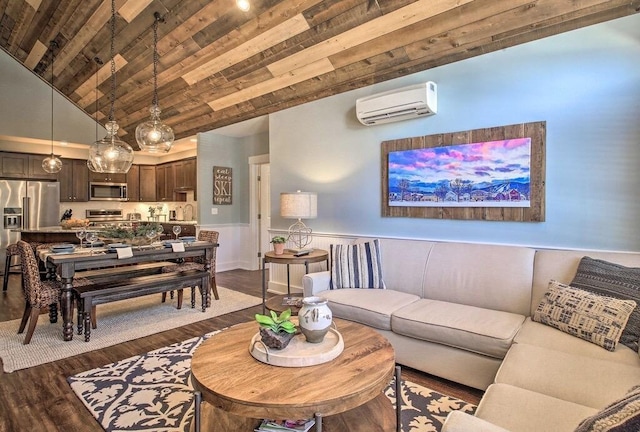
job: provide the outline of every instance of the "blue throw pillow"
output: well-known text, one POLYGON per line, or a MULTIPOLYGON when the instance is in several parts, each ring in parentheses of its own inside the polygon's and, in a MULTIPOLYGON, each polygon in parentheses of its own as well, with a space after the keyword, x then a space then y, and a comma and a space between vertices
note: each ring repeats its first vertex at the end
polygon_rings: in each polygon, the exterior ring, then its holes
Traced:
POLYGON ((331 276, 330 289, 351 288, 366 288, 383 289, 385 288, 382 276, 381 257, 379 239, 374 239, 376 240, 350 245, 339 244, 330 246, 331 258, 331 276))

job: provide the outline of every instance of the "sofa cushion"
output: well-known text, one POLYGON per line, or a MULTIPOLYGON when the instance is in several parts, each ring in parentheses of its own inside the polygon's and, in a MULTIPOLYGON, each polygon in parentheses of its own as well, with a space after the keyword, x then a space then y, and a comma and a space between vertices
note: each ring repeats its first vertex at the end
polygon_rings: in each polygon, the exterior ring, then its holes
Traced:
MULTIPOLYGON (((640 268, 628 267, 603 260, 595 259, 585 256, 581 260, 571 286, 572 286, 603 295, 623 299, 628 299, 640 304, 640 268)), ((640 328, 640 308, 636 308, 629 319, 619 341, 639 352, 640 328)))
POLYGON ((496 375, 495 382, 511 385, 594 408, 601 409, 627 392, 631 386, 640 384, 640 368, 614 362, 582 356, 525 344, 518 343, 513 345, 507 354, 496 375))
POLYGON ((376 239, 371 241, 358 243, 353 245, 337 244, 330 245, 331 261, 331 278, 330 289, 351 288, 385 288, 382 276, 382 272, 380 248, 379 240, 376 239))
POLYGON ((476 411, 475 415, 480 418, 513 432, 572 432, 583 419, 597 412, 599 410, 559 399, 528 390, 505 384, 491 384, 485 393, 476 411))
POLYGON ((627 394, 622 398, 612 403, 599 412, 583 420, 578 427, 575 432, 636 432, 640 431, 640 386, 636 386, 627 394))
POLYGON ((434 342, 500 359, 504 357, 525 317, 521 315, 447 302, 426 299, 422 299, 411 303, 395 311, 391 318, 391 329, 395 333, 414 338, 434 342))
POLYGON ((515 338, 513 343, 521 343, 538 346, 554 350, 566 352, 582 356, 601 359, 626 364, 640 368, 640 358, 637 353, 624 345, 618 344, 616 350, 612 352, 602 349, 601 347, 563 332, 552 327, 539 323, 533 322, 529 316, 525 321, 515 338))
POLYGON ((533 320, 550 326, 572 335, 601 346, 609 351, 615 350, 623 330, 631 313, 637 305, 634 301, 617 299, 600 295, 587 291, 568 286, 552 279, 548 289, 533 315, 533 320))
POLYGON ((368 290, 349 288, 323 291, 316 294, 329 300, 328 304, 334 316, 363 324, 375 328, 385 330, 391 330, 391 316, 394 311, 420 299, 419 297, 415 295, 393 290, 384 290, 374 289, 368 290))

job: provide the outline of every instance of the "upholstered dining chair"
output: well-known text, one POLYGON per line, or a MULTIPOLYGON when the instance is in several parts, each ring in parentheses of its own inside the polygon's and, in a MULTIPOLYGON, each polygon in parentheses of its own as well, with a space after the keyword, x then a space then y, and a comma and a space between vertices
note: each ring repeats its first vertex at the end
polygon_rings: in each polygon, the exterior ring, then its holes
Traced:
MULTIPOLYGON (((195 260, 163 267, 162 272, 164 273, 193 270, 193 269, 202 270, 204 269, 204 263, 200 260, 195 260)), ((215 276, 216 270, 216 257, 217 247, 214 247, 210 265, 210 283, 211 291, 215 299, 219 301, 219 296, 216 284, 215 276)), ((215 244, 218 242, 219 232, 207 230, 200 230, 198 234, 198 240, 210 242, 215 244)), ((162 302, 165 302, 166 298, 166 293, 162 293, 162 302)), ((170 295, 174 295, 172 291, 170 295)), ((207 303, 207 307, 211 306, 207 303)), ((208 298, 210 302, 210 296, 208 298)))
MULTIPOLYGON (((22 268, 22 285, 25 298, 25 308, 18 332, 19 335, 23 332, 28 322, 29 325, 22 344, 29 344, 32 337, 42 308, 49 307, 49 316, 51 324, 57 322, 58 307, 60 292, 59 282, 55 280, 41 280, 38 263, 33 249, 30 244, 24 241, 18 241, 17 246, 22 268)), ((85 285, 91 283, 83 278, 75 278, 73 282, 74 286, 85 285)))

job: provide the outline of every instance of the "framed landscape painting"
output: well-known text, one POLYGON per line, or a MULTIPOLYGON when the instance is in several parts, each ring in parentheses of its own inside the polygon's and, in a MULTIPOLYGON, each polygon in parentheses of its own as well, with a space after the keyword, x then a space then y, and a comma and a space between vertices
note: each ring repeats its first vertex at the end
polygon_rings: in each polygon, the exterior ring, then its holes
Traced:
POLYGON ((539 122, 387 141, 382 143, 382 216, 519 221, 544 221, 544 186, 545 122, 539 122))

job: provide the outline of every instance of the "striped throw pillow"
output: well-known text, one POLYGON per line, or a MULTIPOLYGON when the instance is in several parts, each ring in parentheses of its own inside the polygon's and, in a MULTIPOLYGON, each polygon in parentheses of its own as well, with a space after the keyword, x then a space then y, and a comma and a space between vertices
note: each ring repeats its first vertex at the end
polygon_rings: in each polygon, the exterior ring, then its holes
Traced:
POLYGON ((385 289, 384 283, 382 278, 381 257, 379 239, 371 241, 352 245, 345 245, 339 244, 330 246, 331 256, 331 276, 330 289, 351 288, 364 288, 385 289))

